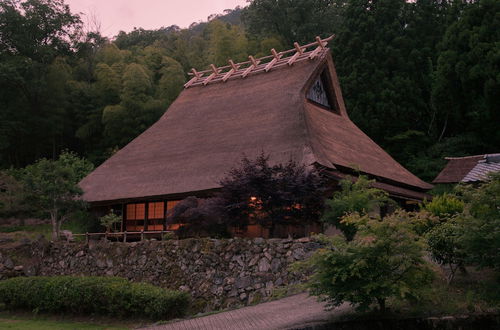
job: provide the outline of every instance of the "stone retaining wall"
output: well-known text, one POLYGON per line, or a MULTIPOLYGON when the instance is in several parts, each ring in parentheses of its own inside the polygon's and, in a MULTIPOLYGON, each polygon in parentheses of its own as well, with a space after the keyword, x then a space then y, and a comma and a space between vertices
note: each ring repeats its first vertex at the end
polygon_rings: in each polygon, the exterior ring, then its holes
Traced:
POLYGON ((13 250, 0 251, 0 279, 15 276, 54 275, 92 275, 125 277, 134 281, 143 281, 167 288, 189 291, 193 297, 196 309, 207 311, 268 300, 273 290, 278 287, 299 283, 304 279, 304 275, 293 273, 289 270, 289 265, 294 262, 306 258, 319 247, 318 243, 307 238, 298 240, 284 239, 196 239, 160 241, 147 241, 131 243, 118 243, 103 241, 92 241, 88 244, 70 243, 50 243, 43 239, 25 244, 13 250))

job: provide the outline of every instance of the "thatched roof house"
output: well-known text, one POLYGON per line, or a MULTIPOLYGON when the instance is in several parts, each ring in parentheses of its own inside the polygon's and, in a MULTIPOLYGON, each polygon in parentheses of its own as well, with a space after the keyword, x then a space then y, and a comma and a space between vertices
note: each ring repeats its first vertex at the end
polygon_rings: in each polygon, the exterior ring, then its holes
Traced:
POLYGON ((464 183, 480 182, 485 180, 490 172, 500 172, 500 153, 496 154, 487 154, 462 157, 445 157, 448 163, 433 181, 433 183, 440 184, 451 184, 463 182, 464 183))
POLYGON ((273 50, 273 55, 236 64, 230 61, 230 65, 200 72, 193 70, 193 77, 165 114, 152 126, 88 175, 80 184, 84 191, 84 199, 94 205, 106 205, 145 201, 157 201, 176 200, 194 194, 203 194, 219 187, 218 183, 245 155, 250 158, 258 156, 262 152, 269 154, 271 163, 286 162, 291 159, 303 164, 320 166, 334 178, 341 178, 347 173, 359 171, 377 179, 379 186, 394 196, 412 200, 421 200, 432 186, 416 177, 397 162, 350 121, 346 111, 334 65, 326 42, 332 38, 319 40, 303 47, 296 44, 294 49, 278 53, 273 50))

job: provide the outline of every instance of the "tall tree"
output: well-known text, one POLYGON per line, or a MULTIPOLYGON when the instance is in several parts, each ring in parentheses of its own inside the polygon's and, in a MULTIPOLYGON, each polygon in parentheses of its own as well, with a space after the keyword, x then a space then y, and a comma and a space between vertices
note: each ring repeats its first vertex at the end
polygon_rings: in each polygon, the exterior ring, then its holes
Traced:
POLYGON ((340 17, 336 8, 341 8, 345 0, 254 0, 242 11, 242 19, 246 27, 249 34, 256 36, 280 36, 283 40, 285 45, 291 45, 295 42, 309 42, 317 35, 326 36, 333 33, 335 25, 340 17))
POLYGON ((245 60, 248 55, 248 42, 243 30, 237 26, 231 25, 218 20, 214 20, 209 23, 207 29, 209 38, 208 41, 208 60, 216 65, 226 65, 229 59, 231 58, 236 61, 240 61, 245 60))
POLYGON ((459 19, 449 26, 439 47, 439 55, 433 88, 433 99, 438 112, 438 119, 439 137, 454 136, 468 132, 472 132, 490 147, 477 152, 494 151, 500 144, 500 133, 498 126, 500 119, 500 47, 500 2, 493 0, 479 0, 465 7, 459 19))
POLYGON ((1 152, 0 164, 24 165, 41 156, 53 155, 61 145, 58 141, 65 132, 61 125, 53 125, 52 121, 61 117, 62 103, 56 109, 51 101, 63 96, 64 91, 55 79, 58 76, 65 75, 66 68, 59 62, 54 63, 59 56, 71 55, 80 36, 81 24, 79 16, 71 14, 69 7, 60 0, 12 0, 0 2, 0 91, 0 106, 3 110, 0 114, 0 130, 2 137, 0 144, 1 152))
POLYGON ((62 223, 75 211, 80 209, 84 206, 82 201, 78 198, 83 192, 77 185, 79 181, 93 169, 93 165, 86 160, 78 157, 75 153, 62 153, 57 160, 40 159, 35 163, 26 167, 23 171, 22 177, 25 187, 28 202, 50 217, 52 226, 52 238, 55 240, 59 239, 59 235, 62 223))

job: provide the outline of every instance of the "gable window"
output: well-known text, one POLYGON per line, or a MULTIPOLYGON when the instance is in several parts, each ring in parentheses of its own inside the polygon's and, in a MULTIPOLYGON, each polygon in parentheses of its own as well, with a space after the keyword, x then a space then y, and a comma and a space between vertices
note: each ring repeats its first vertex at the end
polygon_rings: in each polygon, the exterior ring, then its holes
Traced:
POLYGON ((318 77, 311 87, 307 95, 308 99, 316 103, 318 103, 326 107, 331 108, 321 77, 318 77))
POLYGON ((308 91, 306 96, 308 100, 314 103, 330 110, 334 112, 338 112, 338 108, 334 92, 332 83, 327 69, 324 69, 323 71, 312 84, 308 91))

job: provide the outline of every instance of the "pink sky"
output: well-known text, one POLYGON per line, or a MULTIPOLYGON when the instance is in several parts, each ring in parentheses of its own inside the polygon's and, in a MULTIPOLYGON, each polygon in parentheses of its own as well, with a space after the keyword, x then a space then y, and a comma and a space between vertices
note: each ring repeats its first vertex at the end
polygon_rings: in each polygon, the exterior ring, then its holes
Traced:
POLYGON ((64 0, 70 6, 72 13, 82 13, 86 14, 83 18, 85 22, 85 16, 95 16, 101 24, 101 33, 109 37, 114 36, 121 30, 128 32, 134 28, 155 29, 164 26, 177 25, 183 28, 188 27, 192 22, 205 21, 210 14, 221 13, 226 9, 232 9, 239 5, 243 7, 247 4, 246 0, 64 0))

